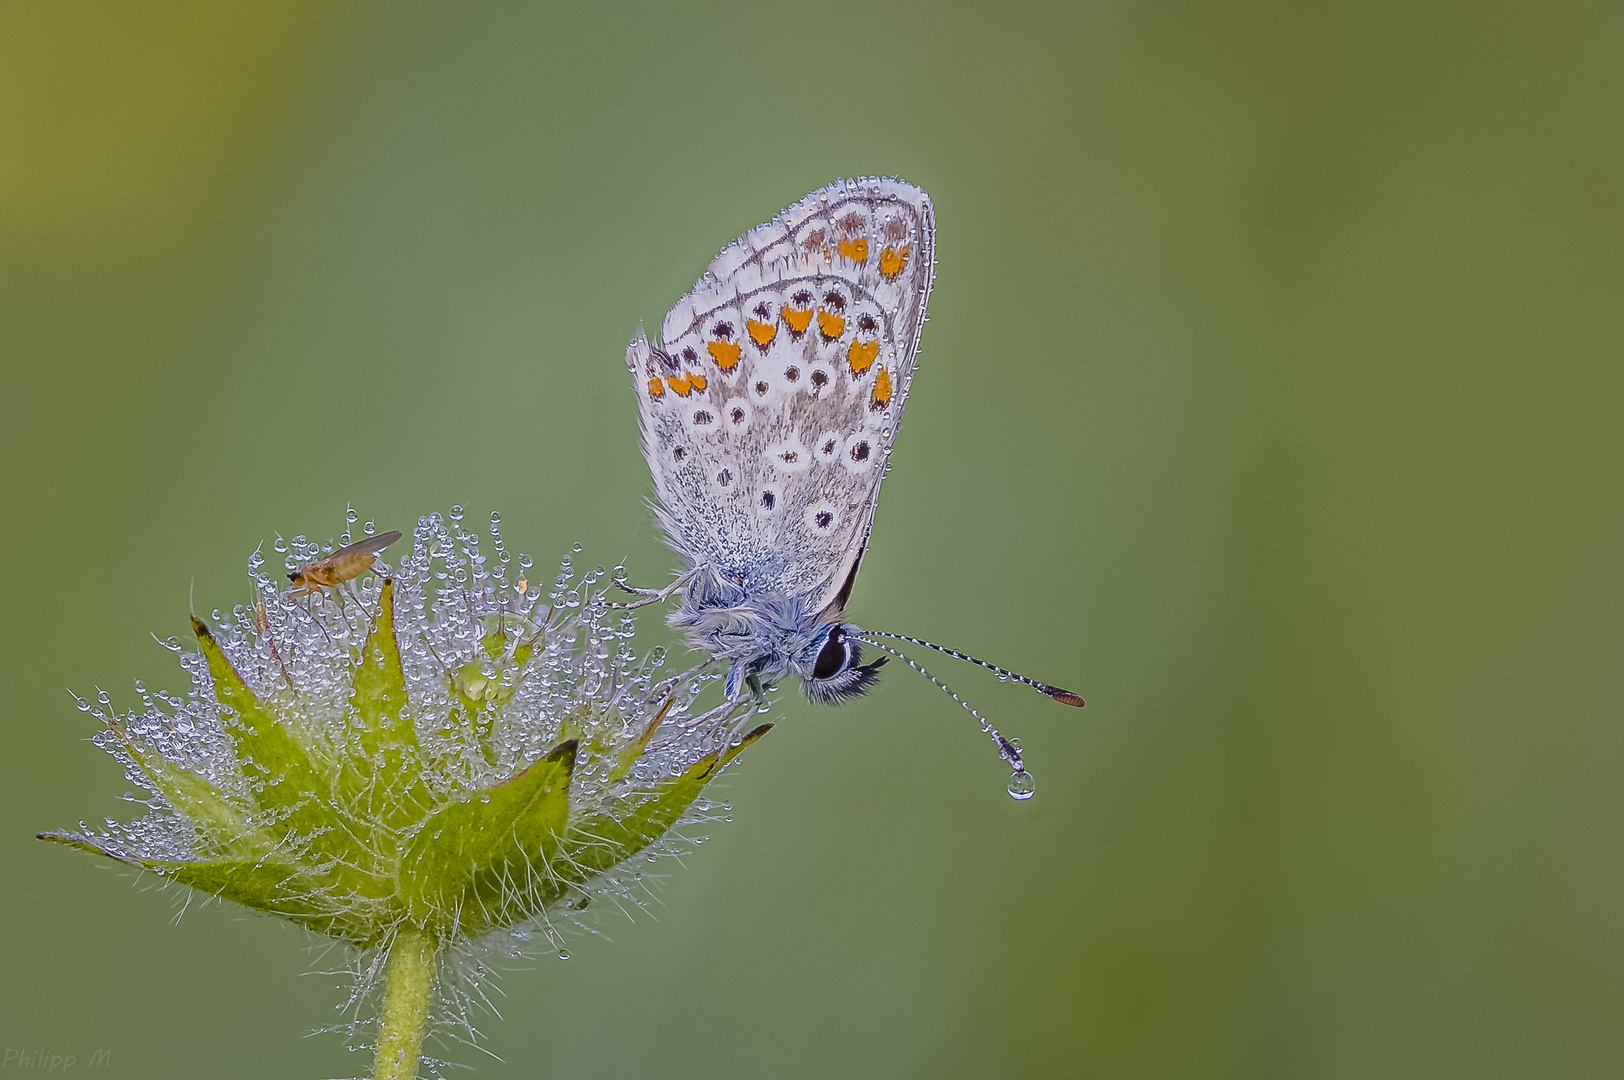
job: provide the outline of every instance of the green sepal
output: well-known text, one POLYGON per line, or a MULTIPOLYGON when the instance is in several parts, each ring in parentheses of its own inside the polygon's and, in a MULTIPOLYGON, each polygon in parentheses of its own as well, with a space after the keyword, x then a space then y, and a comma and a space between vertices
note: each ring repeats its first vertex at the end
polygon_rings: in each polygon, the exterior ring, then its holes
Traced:
POLYGON ((608 778, 611 783, 618 782, 628 774, 636 761, 646 750, 660 724, 674 703, 675 698, 669 698, 647 725, 639 736, 616 751, 616 760, 610 771, 608 778))
POLYGON ((286 820, 290 830, 304 831, 318 826, 327 815, 317 803, 330 798, 329 778, 314 763, 310 750, 271 714, 232 666, 206 624, 193 615, 192 626, 213 678, 215 696, 221 707, 223 726, 235 745, 238 760, 259 773, 249 778, 258 782, 255 799, 263 808, 289 811, 286 820))
POLYGON ((482 793, 479 798, 446 805, 424 822, 402 857, 398 878, 410 922, 444 937, 454 930, 470 936, 533 915, 539 883, 552 879, 548 868, 568 818, 570 785, 579 744, 570 739, 511 779, 482 793))
POLYGON ((243 811, 204 777, 142 746, 115 725, 113 733, 157 791, 164 795, 172 805, 195 824, 208 850, 239 855, 257 855, 275 847, 275 839, 268 834, 250 826, 243 811))
POLYGON ((38 840, 60 844, 109 858, 129 865, 140 866, 141 860, 125 856, 100 846, 81 834, 64 830, 52 830, 35 835, 38 840))
POLYGON ((600 811, 571 822, 553 866, 556 883, 545 899, 550 902, 565 894, 569 885, 578 884, 635 855, 661 837, 676 823, 708 782, 737 755, 772 728, 772 724, 763 724, 746 735, 739 744, 705 756, 678 776, 665 781, 650 792, 625 802, 619 815, 600 811))
POLYGON ((280 917, 312 930, 361 946, 374 944, 394 926, 393 907, 389 895, 392 883, 360 874, 338 863, 317 869, 266 855, 193 860, 155 860, 131 856, 102 847, 78 833, 54 831, 38 834, 40 840, 59 843, 105 857, 227 899, 246 907, 280 917), (370 888, 356 889, 362 878, 370 888))
POLYGON ((339 781, 349 803, 364 797, 367 805, 355 807, 362 816, 379 821, 390 830, 399 830, 422 818, 434 802, 422 776, 420 747, 410 712, 399 648, 394 628, 393 579, 385 579, 380 590, 377 614, 362 650, 360 666, 356 673, 350 702, 359 723, 356 739, 358 753, 344 755, 348 764, 339 781))

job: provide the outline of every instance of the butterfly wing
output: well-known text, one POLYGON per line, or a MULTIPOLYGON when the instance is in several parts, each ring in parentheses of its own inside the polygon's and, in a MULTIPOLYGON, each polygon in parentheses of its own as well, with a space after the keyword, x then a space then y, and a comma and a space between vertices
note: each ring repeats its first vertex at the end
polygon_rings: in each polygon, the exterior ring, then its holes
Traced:
POLYGON ((664 320, 658 347, 639 333, 626 354, 639 395, 642 447, 655 481, 655 513, 672 546, 689 561, 751 590, 800 600, 809 611, 821 611, 841 595, 864 549, 910 383, 934 270, 934 221, 929 199, 921 189, 897 180, 864 178, 821 188, 727 246, 664 320))

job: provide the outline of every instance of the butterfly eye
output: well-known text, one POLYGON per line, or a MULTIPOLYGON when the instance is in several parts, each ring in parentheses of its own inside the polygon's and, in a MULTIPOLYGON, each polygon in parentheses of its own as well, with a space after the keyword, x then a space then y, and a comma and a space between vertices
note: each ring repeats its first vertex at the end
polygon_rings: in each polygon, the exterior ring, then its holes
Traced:
POLYGON ((819 653, 813 669, 813 678, 818 679, 829 679, 836 675, 844 666, 848 659, 848 653, 843 634, 837 631, 832 632, 819 653))

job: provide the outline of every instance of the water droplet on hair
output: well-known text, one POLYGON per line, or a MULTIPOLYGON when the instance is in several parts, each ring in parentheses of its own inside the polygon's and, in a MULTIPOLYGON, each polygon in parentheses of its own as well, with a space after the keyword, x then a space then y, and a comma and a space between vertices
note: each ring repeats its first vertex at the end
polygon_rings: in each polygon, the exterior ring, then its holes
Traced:
POLYGON ((1019 801, 1023 801, 1032 797, 1035 792, 1035 780, 1031 773, 1023 769, 1013 773, 1009 781, 1007 791, 1012 798, 1019 801))
POLYGON ((583 544, 577 542, 572 545, 571 551, 575 553, 581 553, 583 549, 583 544))

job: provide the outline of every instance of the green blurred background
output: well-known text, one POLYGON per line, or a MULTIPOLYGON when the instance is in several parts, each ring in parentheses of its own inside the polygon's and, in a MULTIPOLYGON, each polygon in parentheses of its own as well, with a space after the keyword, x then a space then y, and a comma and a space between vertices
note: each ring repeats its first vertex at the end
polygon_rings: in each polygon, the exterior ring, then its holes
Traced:
POLYGON ((108 1076, 324 1077, 363 1070, 335 1037, 302 1037, 335 1018, 337 960, 273 921, 182 900, 31 834, 132 809, 64 687, 134 705, 133 678, 180 690, 180 671, 148 634, 184 633, 189 587, 201 612, 244 600, 246 554, 274 532, 336 536, 347 504, 395 529, 454 502, 503 512, 508 543, 547 562, 581 540, 587 564, 625 559, 647 581, 672 562, 652 532, 623 346, 685 290, 721 244, 832 177, 893 172, 928 188, 938 208, 940 269, 913 399, 852 614, 864 624, 938 638, 1084 692, 1081 714, 943 662, 944 674, 1025 743, 1039 791, 1023 806, 1003 794, 1006 772, 960 710, 905 671, 838 711, 786 697, 780 726, 727 781, 736 814, 670 881, 659 912, 505 977, 479 1075, 603 1077, 1615 1077, 1624 1074, 1622 407, 1624 403, 1624 11, 1617 4, 1185 3, 1052 5, 0 4, 0 505, 3 509, 0 1047, 112 1054, 108 1076))

